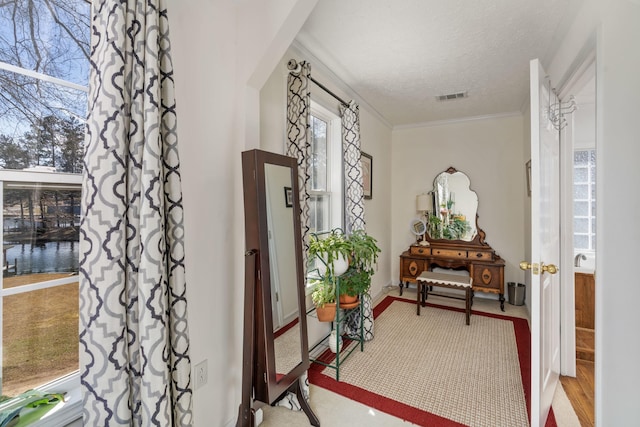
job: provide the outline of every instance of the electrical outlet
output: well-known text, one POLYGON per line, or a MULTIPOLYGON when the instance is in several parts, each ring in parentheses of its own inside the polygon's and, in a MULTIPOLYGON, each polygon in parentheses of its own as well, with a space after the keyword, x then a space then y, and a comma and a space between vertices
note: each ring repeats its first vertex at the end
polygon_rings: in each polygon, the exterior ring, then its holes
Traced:
POLYGON ((194 389, 198 389, 207 383, 208 379, 208 366, 206 358, 205 360, 197 364, 194 369, 195 383, 194 389))

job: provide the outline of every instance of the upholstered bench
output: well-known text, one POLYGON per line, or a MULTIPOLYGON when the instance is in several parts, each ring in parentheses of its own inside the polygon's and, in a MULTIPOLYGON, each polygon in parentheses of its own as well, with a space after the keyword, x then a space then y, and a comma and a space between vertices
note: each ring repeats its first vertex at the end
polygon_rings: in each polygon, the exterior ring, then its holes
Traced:
POLYGON ((427 286, 432 286, 456 289, 465 291, 465 298, 459 298, 454 296, 446 295, 448 297, 456 299, 465 299, 466 324, 470 325, 470 316, 472 300, 472 278, 467 276, 463 276, 455 274, 427 271, 423 271, 417 278, 417 315, 420 315, 420 311, 421 305, 425 305, 425 302, 428 291, 427 286))

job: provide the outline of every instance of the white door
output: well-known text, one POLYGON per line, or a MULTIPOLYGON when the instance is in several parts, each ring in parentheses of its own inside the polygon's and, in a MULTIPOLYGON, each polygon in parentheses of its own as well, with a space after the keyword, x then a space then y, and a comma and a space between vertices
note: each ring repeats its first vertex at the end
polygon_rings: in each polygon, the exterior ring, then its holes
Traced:
POLYGON ((560 216, 559 201, 560 190, 559 179, 559 131, 551 124, 549 109, 558 99, 550 90, 550 85, 545 73, 538 60, 534 59, 530 62, 531 96, 531 257, 530 263, 531 309, 531 377, 531 426, 544 426, 552 402, 559 376, 560 364, 560 296, 559 275, 555 274, 554 267, 558 265, 560 258, 559 220, 560 216))

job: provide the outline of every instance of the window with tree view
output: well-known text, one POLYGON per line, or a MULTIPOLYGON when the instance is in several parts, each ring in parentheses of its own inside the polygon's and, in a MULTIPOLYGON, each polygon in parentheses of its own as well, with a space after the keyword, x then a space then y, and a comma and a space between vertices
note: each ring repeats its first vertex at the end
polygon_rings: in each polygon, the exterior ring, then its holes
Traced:
POLYGON ((337 227, 342 227, 343 209, 342 194, 342 151, 340 133, 340 119, 335 113, 312 101, 310 125, 310 148, 311 152, 309 190, 310 230, 315 233, 323 233, 337 227))
POLYGON ((78 365, 78 290, 79 238, 82 163, 89 72, 90 0, 21 0, 0 3, 0 190, 3 249, 0 299, 1 319, 1 365, 0 388, 3 400, 62 378, 77 375, 78 365))

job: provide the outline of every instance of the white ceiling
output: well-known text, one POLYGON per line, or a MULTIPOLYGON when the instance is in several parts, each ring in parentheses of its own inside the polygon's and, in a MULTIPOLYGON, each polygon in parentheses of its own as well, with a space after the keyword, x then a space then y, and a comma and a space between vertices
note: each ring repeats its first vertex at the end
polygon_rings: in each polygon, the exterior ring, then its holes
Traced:
POLYGON ((580 0, 320 0, 295 41, 331 71, 393 126, 409 125, 520 112, 529 99, 529 59, 540 58, 545 64, 551 60, 567 26, 571 23, 580 0), (467 91, 468 98, 437 102, 435 96, 467 91))

